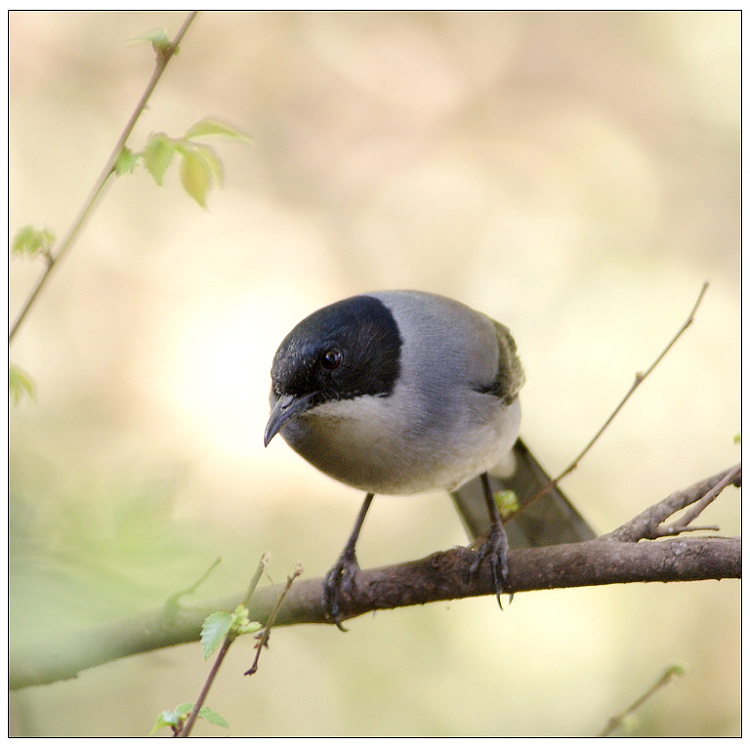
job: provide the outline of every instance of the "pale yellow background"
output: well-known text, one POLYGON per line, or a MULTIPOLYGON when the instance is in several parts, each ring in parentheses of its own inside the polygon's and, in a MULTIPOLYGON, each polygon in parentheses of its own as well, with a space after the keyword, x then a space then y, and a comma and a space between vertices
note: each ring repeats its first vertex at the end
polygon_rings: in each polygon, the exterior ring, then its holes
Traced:
MULTIPOLYGON (((697 320, 564 487, 599 532, 609 530, 668 493, 729 466, 740 458, 732 438, 740 428, 740 13, 206 13, 198 16, 130 140, 136 150, 153 130, 179 135, 204 115, 220 116, 254 137, 250 145, 212 141, 225 164, 226 180, 204 212, 182 192, 174 169, 161 189, 142 171, 114 183, 21 330, 10 357, 37 381, 37 401, 11 410, 11 637, 42 636, 47 626, 82 627, 152 609, 197 579, 218 555, 224 560, 198 593, 207 598, 243 590, 262 550, 272 552, 272 576, 281 582, 298 559, 309 577, 322 575, 339 553, 362 497, 318 473, 278 440, 263 450, 270 362, 277 344, 298 320, 321 305, 369 289, 410 287, 454 296, 511 326, 527 371, 522 434, 551 472, 565 467, 684 321, 705 279, 712 283, 697 320)), ((242 678, 252 658, 251 641, 237 643, 208 701, 231 728, 198 727, 203 735, 593 735, 676 660, 688 666, 687 676, 658 695, 639 713, 638 735, 736 735, 739 731, 739 583, 726 581, 520 594, 502 614, 491 598, 382 613, 352 621, 348 635, 324 626, 278 629, 255 677, 242 678)), ((29 223, 66 231, 151 74, 152 51, 125 40, 162 25, 172 37, 185 17, 182 13, 15 13, 10 14, 10 231, 29 223)), ((11 697, 12 732, 29 735, 143 735, 162 710, 196 698, 207 669, 196 644, 124 660, 85 672, 76 680, 24 691, 11 697)), ((466 541, 447 496, 376 499, 358 548, 363 566, 400 562, 466 541)), ((13 260, 10 269, 10 311, 13 319, 40 269, 32 260, 13 260)), ((727 534, 739 533, 738 491, 730 490, 704 517, 727 534)))

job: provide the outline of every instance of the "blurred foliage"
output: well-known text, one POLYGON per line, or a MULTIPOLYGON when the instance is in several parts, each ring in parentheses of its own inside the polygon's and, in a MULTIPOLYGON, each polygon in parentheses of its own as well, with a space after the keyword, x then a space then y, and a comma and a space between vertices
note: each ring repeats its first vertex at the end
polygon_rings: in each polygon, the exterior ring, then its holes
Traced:
POLYGON ((48 255, 52 247, 55 238, 53 232, 46 228, 42 229, 38 229, 32 226, 23 226, 16 234, 11 244, 11 253, 32 256, 38 253, 48 255))
POLYGON ((176 486, 174 476, 165 476, 139 480, 133 475, 112 480, 109 485, 100 485, 101 475, 83 485, 63 487, 65 471, 47 464, 49 480, 39 481, 20 460, 11 458, 9 504, 9 578, 11 647, 16 640, 43 635, 48 628, 79 627, 158 607, 196 571, 197 549, 192 538, 181 535, 173 516, 176 486))
POLYGON ((32 378, 18 366, 10 364, 8 380, 9 384, 9 398, 12 404, 17 406, 25 398, 35 399, 35 386, 32 378))

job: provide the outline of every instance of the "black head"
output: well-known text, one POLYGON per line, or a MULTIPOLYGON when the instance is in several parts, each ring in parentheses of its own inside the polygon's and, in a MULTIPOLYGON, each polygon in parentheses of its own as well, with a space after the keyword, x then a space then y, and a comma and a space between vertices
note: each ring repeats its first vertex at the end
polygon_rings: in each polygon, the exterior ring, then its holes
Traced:
POLYGON ((291 419, 324 402, 354 398, 365 395, 386 396, 391 393, 398 379, 402 341, 397 324, 390 310, 378 298, 360 295, 324 307, 301 321, 284 339, 275 354, 271 370, 272 392, 277 402, 266 430, 266 443, 291 419))

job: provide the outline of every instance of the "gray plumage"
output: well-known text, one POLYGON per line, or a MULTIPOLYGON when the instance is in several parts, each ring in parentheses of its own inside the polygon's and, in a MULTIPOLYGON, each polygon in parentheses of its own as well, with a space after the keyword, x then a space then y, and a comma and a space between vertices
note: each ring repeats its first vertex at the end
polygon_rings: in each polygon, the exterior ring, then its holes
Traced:
MULTIPOLYGON (((384 291, 353 297, 315 312, 296 326, 279 347, 272 368, 271 413, 265 435, 266 445, 277 432, 305 459, 332 478, 371 494, 412 494, 440 488, 450 492, 472 538, 486 531, 491 524, 478 476, 488 471, 495 488, 511 488, 523 504, 548 478, 521 441, 515 446, 520 424, 519 392, 525 376, 508 328, 456 301, 441 296, 415 291, 384 291), (496 478, 510 454, 515 456, 518 473, 496 478)), ((536 502, 507 525, 512 545, 547 544, 592 538, 593 532, 559 491, 553 490, 536 502)))

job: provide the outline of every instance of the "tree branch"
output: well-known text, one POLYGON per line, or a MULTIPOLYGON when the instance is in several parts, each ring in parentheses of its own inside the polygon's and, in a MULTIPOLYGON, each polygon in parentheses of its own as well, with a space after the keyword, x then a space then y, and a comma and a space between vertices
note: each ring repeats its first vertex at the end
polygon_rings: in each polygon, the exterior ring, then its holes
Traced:
POLYGON ((131 114, 112 151, 82 207, 65 235, 58 244, 54 252, 48 254, 45 268, 26 300, 9 332, 9 346, 53 271, 71 248, 114 172, 116 162, 139 118, 146 107, 149 99, 172 57, 176 53, 185 34, 199 11, 191 11, 186 18, 172 42, 157 52, 154 69, 140 100, 131 114))
MULTIPOLYGON (((654 528, 676 511, 698 501, 716 487, 739 481, 738 466, 669 496, 610 534, 582 543, 513 550, 509 554, 509 588, 514 592, 623 583, 689 581, 741 577, 741 538, 677 537, 655 541, 634 542, 653 535, 654 528)), ((73 677, 80 671, 118 658, 198 640, 204 617, 217 610, 233 610, 241 599, 241 594, 188 609, 171 607, 86 631, 68 632, 11 650, 9 660, 11 690, 73 677)), ((495 594, 490 570, 485 563, 474 578, 469 575, 475 552, 469 548, 459 547, 433 554, 421 560, 357 572, 351 592, 341 597, 345 619, 373 611, 468 597, 495 594)), ((298 581, 285 597, 274 626, 308 623, 327 623, 322 604, 322 578, 298 581)), ((274 608, 279 591, 271 586, 257 590, 250 604, 250 618, 265 623, 274 608)))
POLYGON ((535 500, 552 488, 556 487, 565 477, 577 469, 581 461, 599 439, 638 388, 662 361, 679 339, 693 323, 698 309, 709 286, 708 282, 704 282, 697 298, 688 317, 666 346, 646 370, 645 372, 638 372, 631 387, 594 436, 565 469, 535 496, 530 501, 535 500))
POLYGON ((643 539, 652 539, 677 534, 688 529, 688 523, 698 516, 699 512, 691 512, 688 517, 666 529, 660 527, 670 516, 692 504, 699 502, 701 509, 716 497, 729 483, 739 487, 741 483, 741 464, 731 468, 695 484, 686 489, 674 492, 658 503, 649 508, 602 538, 625 542, 636 542, 643 539))

